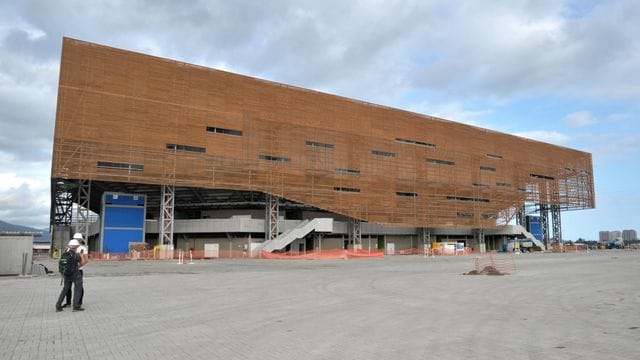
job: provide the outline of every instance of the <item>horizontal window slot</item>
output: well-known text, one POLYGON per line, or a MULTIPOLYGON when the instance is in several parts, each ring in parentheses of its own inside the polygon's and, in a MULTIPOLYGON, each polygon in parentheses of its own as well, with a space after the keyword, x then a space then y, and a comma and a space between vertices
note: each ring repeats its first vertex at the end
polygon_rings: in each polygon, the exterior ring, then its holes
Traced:
POLYGON ((121 163, 101 161, 97 161, 97 167, 100 168, 117 170, 136 171, 143 171, 144 169, 144 165, 138 164, 121 163))
POLYGON ((334 147, 334 145, 333 144, 323 143, 312 141, 306 141, 306 145, 311 147, 314 148, 329 149, 333 149, 334 147))
POLYGON ((228 129, 210 126, 207 126, 206 129, 209 132, 220 134, 230 135, 237 136, 242 136, 242 131, 238 130, 228 129))
POLYGON ((526 193, 527 191, 527 189, 525 188, 518 188, 517 190, 520 192, 526 193))
POLYGON ((487 166, 480 166, 480 171, 491 172, 496 172, 496 168, 487 166))
POLYGON ((504 158, 500 155, 495 154, 491 154, 487 153, 486 156, 492 159, 500 160, 504 158))
POLYGON ((554 177, 543 175, 531 173, 530 176, 530 177, 535 178, 549 180, 554 180, 554 177))
POLYGON ((382 151, 378 150, 372 150, 372 154, 377 156, 384 157, 393 158, 395 157, 395 153, 382 151))
POLYGON ((334 191, 341 192, 355 193, 359 193, 360 191, 361 190, 357 188, 339 187, 334 187, 334 191))
POLYGON ((288 163, 291 161, 290 158, 278 156, 267 155, 261 154, 260 156, 259 154, 259 159, 264 160, 271 161, 275 162, 288 163))
POLYGON ((447 196, 447 199, 450 200, 455 201, 472 202, 489 203, 490 201, 489 199, 479 198, 475 198, 456 196, 447 196))
POLYGON ((179 144, 166 144, 167 149, 181 152, 202 153, 206 153, 206 148, 179 144))
POLYGON ((498 215, 496 214, 482 214, 482 217, 486 219, 497 219, 498 217, 498 215))
POLYGON ((509 183, 499 182, 498 182, 497 181, 496 186, 501 187, 510 187, 513 185, 509 183))
POLYGON ((347 169, 335 169, 335 172, 338 174, 345 175, 358 176, 360 175, 360 171, 359 170, 347 169))
POLYGON ((410 197, 414 198, 418 196, 418 194, 414 192, 396 192, 396 195, 402 197, 410 197))
POLYGON ((477 183, 474 183, 473 186, 474 188, 479 189, 488 189, 489 187, 489 185, 477 183))
POLYGON ((471 218, 475 215, 471 212, 457 212, 457 217, 466 218, 471 218))
POLYGON ((455 162, 446 160, 435 159, 427 158, 426 160, 428 164, 429 163, 440 165, 449 166, 455 166, 455 162))
POLYGON ((436 145, 434 144, 424 142, 413 140, 398 138, 396 138, 395 141, 400 143, 414 145, 432 148, 436 148, 436 145))

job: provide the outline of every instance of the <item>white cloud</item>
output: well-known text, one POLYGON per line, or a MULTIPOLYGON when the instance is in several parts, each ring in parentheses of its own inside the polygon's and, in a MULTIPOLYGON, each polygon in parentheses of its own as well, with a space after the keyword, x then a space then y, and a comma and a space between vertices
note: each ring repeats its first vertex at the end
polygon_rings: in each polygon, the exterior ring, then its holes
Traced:
POLYGON ((26 182, 14 187, 0 189, 0 219, 10 223, 39 228, 43 228, 47 226, 49 222, 50 197, 48 189, 43 189, 40 183, 33 186, 26 182))
POLYGON ((583 127, 589 126, 597 123, 596 117, 587 111, 580 111, 574 112, 569 114, 564 117, 563 121, 569 126, 574 128, 583 127))
POLYGON ((465 104, 459 101, 455 101, 440 103, 433 103, 426 101, 425 101, 408 106, 407 110, 444 119, 462 123, 475 126, 479 126, 487 128, 493 128, 481 120, 492 112, 488 109, 478 109, 472 110, 465 107, 465 104))
POLYGON ((520 132, 514 133, 514 135, 523 137, 544 142, 559 145, 564 145, 570 141, 570 137, 564 134, 560 133, 556 131, 539 130, 537 131, 530 131, 520 132))

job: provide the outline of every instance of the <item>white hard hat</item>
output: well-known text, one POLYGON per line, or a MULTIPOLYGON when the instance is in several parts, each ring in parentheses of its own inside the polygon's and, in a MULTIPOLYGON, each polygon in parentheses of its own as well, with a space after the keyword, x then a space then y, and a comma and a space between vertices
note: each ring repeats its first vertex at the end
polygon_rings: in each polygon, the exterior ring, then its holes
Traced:
POLYGON ((77 239, 74 238, 69 241, 68 246, 79 246, 80 244, 77 239))
POLYGON ((81 233, 76 233, 73 235, 73 239, 79 240, 83 240, 83 237, 81 233))

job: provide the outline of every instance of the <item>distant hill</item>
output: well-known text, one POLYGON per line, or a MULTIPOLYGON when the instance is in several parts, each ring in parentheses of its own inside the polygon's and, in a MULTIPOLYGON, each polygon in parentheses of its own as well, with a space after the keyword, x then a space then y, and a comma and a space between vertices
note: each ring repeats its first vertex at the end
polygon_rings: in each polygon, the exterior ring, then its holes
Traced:
POLYGON ((34 242, 39 243, 46 243, 50 242, 50 238, 49 229, 38 229, 25 226, 12 224, 4 221, 0 220, 0 231, 13 232, 39 232, 43 234, 40 237, 34 236, 34 242))

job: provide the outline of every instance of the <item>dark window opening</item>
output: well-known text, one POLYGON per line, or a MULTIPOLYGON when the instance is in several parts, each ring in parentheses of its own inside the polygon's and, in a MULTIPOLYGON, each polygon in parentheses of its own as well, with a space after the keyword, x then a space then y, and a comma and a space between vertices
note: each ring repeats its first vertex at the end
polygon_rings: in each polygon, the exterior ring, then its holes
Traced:
POLYGON ((498 215, 496 214, 482 214, 482 217, 486 219, 497 219, 498 217, 498 215))
POLYGON ((98 161, 97 163, 97 167, 100 168, 119 170, 136 171, 143 171, 144 169, 144 165, 139 164, 119 163, 102 161, 98 161))
POLYGON ((231 135, 238 136, 242 136, 242 131, 238 130, 228 129, 210 126, 207 126, 206 129, 209 132, 221 134, 231 135))
POLYGON ((361 190, 357 188, 339 187, 334 187, 334 191, 340 192, 344 192, 359 193, 360 191, 361 190))
POLYGON ((406 144, 415 145, 432 148, 436 148, 436 145, 434 144, 424 142, 413 140, 398 138, 395 139, 395 141, 401 143, 406 144))
POLYGON ((466 218, 472 218, 474 216, 473 212, 463 212, 459 211, 458 213, 457 211, 457 217, 466 218))
POLYGON ((456 196, 447 196, 447 199, 450 200, 457 201, 472 202, 476 202, 489 203, 490 201, 489 199, 479 198, 475 198, 456 196))
POLYGON ((377 156, 386 157, 392 158, 395 157, 395 153, 382 151, 378 150, 372 150, 372 154, 377 156))
POLYGON ((501 187, 510 187, 513 185, 509 183, 498 182, 497 181, 496 186, 501 187))
POLYGON ((554 180, 554 177, 543 175, 531 173, 529 177, 542 179, 549 180, 554 180))
POLYGON ((500 160, 504 158, 500 155, 494 154, 488 154, 490 153, 486 154, 486 156, 490 158, 500 160))
POLYGON ((431 159, 429 158, 425 160, 429 163, 430 163, 447 166, 454 166, 455 164, 455 162, 451 161, 435 159, 431 159))
POLYGON ((290 158, 277 156, 267 155, 265 155, 261 154, 260 156, 259 154, 259 159, 264 160, 278 162, 284 163, 288 163, 291 161, 290 158))
POLYGON ((496 168, 492 167, 484 166, 480 166, 480 170, 482 171, 489 172, 496 172, 496 168))
POLYGON ((347 169, 335 169, 335 172, 338 174, 347 175, 358 176, 360 175, 360 171, 359 170, 347 169))
POLYGON ((169 150, 184 152, 201 153, 205 153, 207 148, 178 144, 166 144, 166 148, 169 150))
POLYGON ((414 192, 396 192, 397 197, 398 196, 405 197, 412 197, 414 198, 418 196, 418 194, 414 192))
POLYGON ((477 183, 473 183, 473 187, 479 189, 488 189, 489 187, 489 185, 477 183))
POLYGON ((312 141, 306 141, 306 145, 311 147, 316 148, 333 149, 334 147, 334 145, 333 144, 323 143, 312 141))

